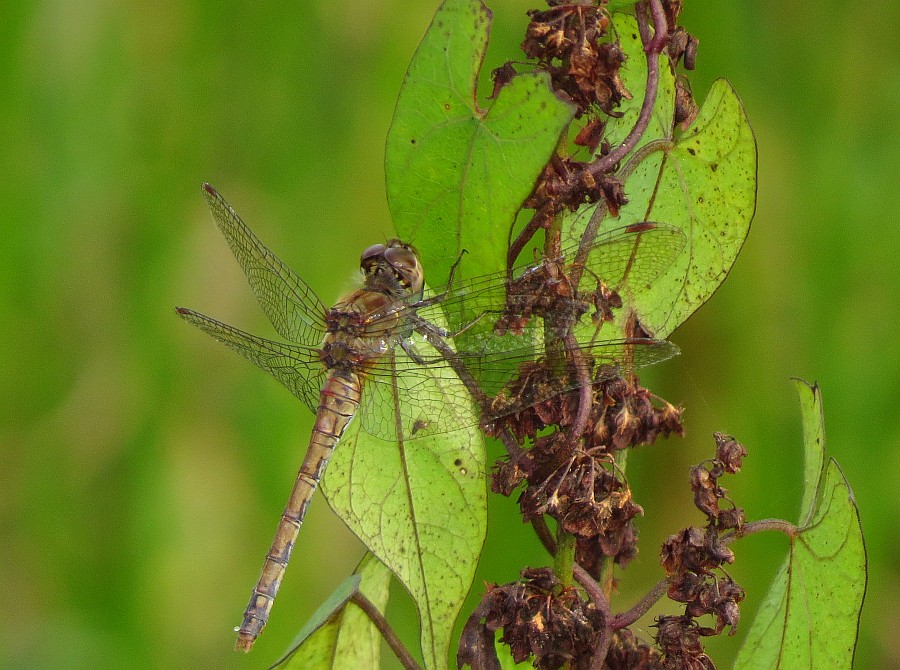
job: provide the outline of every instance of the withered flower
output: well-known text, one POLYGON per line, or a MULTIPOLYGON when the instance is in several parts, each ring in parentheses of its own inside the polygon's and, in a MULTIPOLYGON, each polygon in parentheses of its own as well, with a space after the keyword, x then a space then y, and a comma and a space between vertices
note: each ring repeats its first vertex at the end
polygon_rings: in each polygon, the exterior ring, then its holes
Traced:
MULTIPOLYGON (((500 586, 490 586, 480 605, 466 623, 461 641, 458 662, 470 662, 471 658, 483 659, 487 651, 485 642, 488 634, 492 640, 494 631, 504 630, 500 642, 508 645, 515 662, 521 662, 534 655, 534 667, 543 670, 554 670, 566 664, 577 670, 587 670, 606 623, 601 612, 590 602, 585 602, 577 589, 562 587, 550 568, 524 569, 521 580, 500 586)), ((490 661, 478 667, 494 667, 490 661)))
POLYGON ((655 625, 658 629, 656 641, 663 655, 663 661, 660 667, 667 670, 715 670, 715 666, 712 661, 705 653, 700 640, 700 631, 693 619, 687 616, 659 616, 655 625))
POLYGON ((722 464, 726 473, 733 474, 739 471, 742 465, 742 459, 747 456, 747 449, 731 436, 717 432, 713 434, 717 445, 716 454, 716 460, 722 464))

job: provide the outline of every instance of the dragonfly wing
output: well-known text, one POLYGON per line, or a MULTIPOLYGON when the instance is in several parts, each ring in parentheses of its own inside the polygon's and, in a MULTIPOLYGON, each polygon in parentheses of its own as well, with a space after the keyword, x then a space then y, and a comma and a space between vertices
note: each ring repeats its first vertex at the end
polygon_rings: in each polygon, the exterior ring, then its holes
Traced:
MULTIPOLYGON (((606 233, 591 245, 585 265, 588 270, 612 289, 620 293, 626 298, 641 289, 645 289, 668 269, 681 253, 686 243, 686 237, 681 229, 665 224, 647 223, 619 228, 606 233)), ((571 261, 574 257, 574 248, 566 257, 571 261)))
MULTIPOLYGON (((387 439, 405 439, 446 433, 477 424, 481 416, 471 396, 448 361, 417 334, 407 340, 407 348, 415 351, 412 358, 399 348, 393 356, 386 356, 367 372, 360 413, 363 431, 387 439)), ((579 382, 571 372, 563 369, 552 383, 530 389, 528 398, 510 398, 507 387, 516 377, 534 375, 534 368, 526 365, 536 363, 540 367, 542 346, 536 341, 531 345, 522 346, 526 340, 520 338, 517 348, 497 349, 495 339, 485 336, 477 349, 457 351, 456 356, 488 399, 505 392, 501 411, 488 411, 484 418, 497 418, 578 387, 579 382)), ((589 364, 595 383, 668 360, 679 353, 677 346, 666 340, 647 338, 621 338, 578 347, 589 364)))
MULTIPOLYGON (((681 253, 686 243, 686 238, 682 230, 673 226, 649 222, 622 227, 604 233, 589 246, 584 267, 588 270, 582 278, 581 290, 593 290, 589 283, 591 277, 602 280, 608 288, 621 293, 624 299, 649 285, 666 271, 681 253)), ((507 299, 507 277, 505 271, 461 280, 443 288, 431 290, 423 300, 392 311, 391 317, 399 316, 402 320, 413 313, 428 320, 433 320, 427 314, 439 309, 440 319, 451 334, 463 331, 462 340, 491 335, 494 323, 503 312, 507 299)), ((540 270, 543 265, 543 261, 517 267, 512 274, 516 278, 522 278, 540 270)), ((560 255, 565 263, 572 263, 576 258, 579 247, 575 244, 564 249, 560 255)))
POLYGON ((422 341, 416 352, 416 361, 399 347, 384 357, 366 380, 360 409, 362 428, 368 433, 385 439, 407 441, 437 434, 449 433, 476 425, 479 417, 469 392, 449 364, 433 349, 422 341))
POLYGON ((225 344, 277 379, 314 412, 318 408, 320 390, 324 381, 326 372, 316 349, 308 347, 277 342, 255 336, 196 312, 183 308, 176 308, 177 313, 184 319, 225 344))
POLYGON ((288 267, 263 244, 215 189, 208 184, 204 184, 203 192, 218 227, 222 232, 248 279, 260 305, 279 334, 291 341, 310 347, 319 346, 324 332, 324 318, 327 308, 307 283, 288 267))
MULTIPOLYGON (((484 375, 486 392, 501 401, 494 401, 484 414, 484 420, 488 421, 508 415, 578 388, 580 384, 572 367, 568 364, 557 374, 548 374, 546 366, 539 360, 527 359, 527 350, 518 358, 517 383, 510 384, 511 378, 500 373, 508 368, 513 356, 506 356, 501 359, 490 357, 483 362, 484 367, 495 373, 484 375), (526 391, 512 391, 515 386, 526 391), (523 363, 534 363, 528 367, 523 363)), ((680 351, 676 345, 666 340, 646 338, 625 338, 579 347, 577 352, 585 358, 593 383, 600 383, 620 375, 625 376, 639 369, 655 365, 678 355, 680 351)))

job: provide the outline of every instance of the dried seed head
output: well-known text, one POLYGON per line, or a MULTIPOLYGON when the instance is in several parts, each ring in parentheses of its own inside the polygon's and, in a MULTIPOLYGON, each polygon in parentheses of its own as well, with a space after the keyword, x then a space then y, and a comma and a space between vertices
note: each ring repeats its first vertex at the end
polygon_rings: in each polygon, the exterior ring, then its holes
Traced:
POLYGON ((693 619, 687 616, 659 616, 655 625, 658 629, 656 641, 663 655, 662 668, 698 670, 715 670, 714 664, 704 652, 700 639, 701 632, 693 619))
MULTIPOLYGON (((525 569, 520 580, 506 585, 490 587, 481 604, 466 623, 461 641, 460 652, 464 658, 484 658, 486 633, 493 639, 493 632, 502 628, 503 634, 499 641, 508 645, 513 658, 519 663, 534 655, 534 667, 549 670, 559 668, 568 663, 575 669, 587 668, 605 625, 603 616, 592 603, 584 601, 578 590, 562 587, 550 568, 525 569)), ((492 667, 482 664, 474 667, 492 667)))
POLYGON ((713 434, 717 445, 716 454, 716 460, 723 465, 725 472, 733 474, 739 471, 742 465, 742 459, 747 456, 747 449, 731 436, 717 432, 713 434))

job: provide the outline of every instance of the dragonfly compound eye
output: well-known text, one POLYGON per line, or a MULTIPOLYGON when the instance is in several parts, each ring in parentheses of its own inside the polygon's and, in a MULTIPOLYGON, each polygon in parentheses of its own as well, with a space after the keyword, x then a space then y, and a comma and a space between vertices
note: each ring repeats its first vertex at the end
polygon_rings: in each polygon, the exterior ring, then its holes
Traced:
POLYGON ((362 252, 360 260, 361 264, 366 264, 367 261, 370 261, 384 254, 386 248, 384 244, 380 244, 371 245, 362 252))
POLYGON ((384 244, 375 244, 364 250, 360 258, 360 267, 367 276, 376 271, 380 261, 384 256, 386 248, 384 244))
POLYGON ((423 284, 423 272, 417 255, 414 249, 408 245, 397 242, 397 246, 388 246, 384 251, 384 258, 405 285, 415 291, 420 290, 423 284))

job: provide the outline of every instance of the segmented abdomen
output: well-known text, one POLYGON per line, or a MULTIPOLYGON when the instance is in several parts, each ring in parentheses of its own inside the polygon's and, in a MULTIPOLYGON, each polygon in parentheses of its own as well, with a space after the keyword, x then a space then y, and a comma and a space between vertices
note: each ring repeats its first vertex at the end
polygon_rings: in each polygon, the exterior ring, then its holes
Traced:
POLYGON ((264 628, 308 507, 335 446, 360 404, 361 386, 359 377, 354 373, 332 371, 322 388, 315 422, 306 455, 298 473, 290 498, 281 517, 272 545, 266 557, 262 573, 255 587, 239 628, 236 648, 249 651, 256 639, 264 628))

